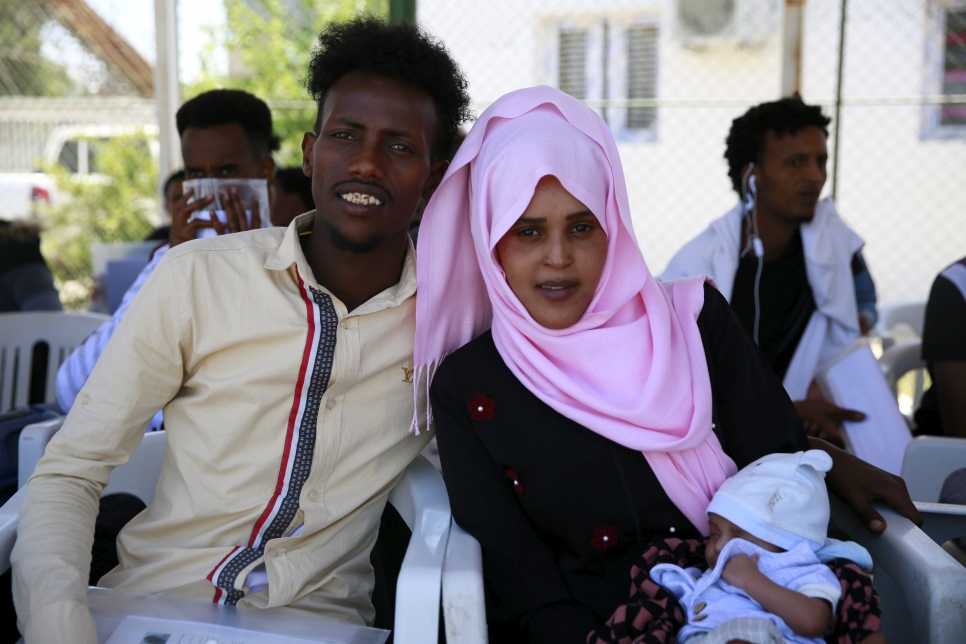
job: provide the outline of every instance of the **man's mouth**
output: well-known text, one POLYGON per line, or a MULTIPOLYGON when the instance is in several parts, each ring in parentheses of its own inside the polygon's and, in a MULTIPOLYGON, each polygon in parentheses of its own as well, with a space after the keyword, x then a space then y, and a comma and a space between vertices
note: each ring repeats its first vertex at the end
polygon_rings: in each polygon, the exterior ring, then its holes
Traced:
POLYGON ((343 200, 357 205, 372 206, 380 206, 384 203, 374 196, 368 194, 357 192, 347 192, 338 194, 343 200))

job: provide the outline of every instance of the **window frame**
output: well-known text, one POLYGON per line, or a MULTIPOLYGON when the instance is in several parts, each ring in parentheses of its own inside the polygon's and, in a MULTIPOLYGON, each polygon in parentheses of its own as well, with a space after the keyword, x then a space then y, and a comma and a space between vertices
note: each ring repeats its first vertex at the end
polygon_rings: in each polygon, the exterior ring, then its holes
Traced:
MULTIPOLYGON (((929 4, 926 23, 927 27, 923 95, 928 96, 944 96, 943 88, 945 69, 946 17, 949 11, 966 11, 966 0, 932 0, 929 4)), ((922 117, 921 138, 927 140, 955 140, 966 139, 966 124, 945 124, 941 123, 943 103, 922 104, 922 117)))

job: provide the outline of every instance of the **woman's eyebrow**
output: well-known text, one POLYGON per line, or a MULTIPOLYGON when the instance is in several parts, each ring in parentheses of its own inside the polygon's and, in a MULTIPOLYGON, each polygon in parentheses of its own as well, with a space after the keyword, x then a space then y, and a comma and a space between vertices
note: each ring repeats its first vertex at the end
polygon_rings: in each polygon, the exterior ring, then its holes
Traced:
POLYGON ((565 219, 570 220, 582 217, 587 216, 595 217, 591 211, 587 210, 583 210, 569 215, 565 219))

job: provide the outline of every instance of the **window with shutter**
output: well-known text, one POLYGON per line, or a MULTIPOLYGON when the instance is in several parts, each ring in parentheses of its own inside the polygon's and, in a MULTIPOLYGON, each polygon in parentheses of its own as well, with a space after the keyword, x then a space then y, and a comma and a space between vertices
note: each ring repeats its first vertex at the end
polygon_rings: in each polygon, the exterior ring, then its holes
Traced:
POLYGON ((583 100, 587 98, 586 93, 587 83, 586 72, 587 50, 587 31, 583 30, 564 29, 559 32, 558 46, 559 58, 557 88, 578 99, 583 100))
MULTIPOLYGON (((942 82, 942 94, 947 95, 966 95, 966 9, 946 11, 945 19, 942 82)), ((941 108, 940 124, 944 126, 966 126, 966 104, 946 104, 941 108)))
MULTIPOLYGON (((655 25, 630 27, 627 32, 627 98, 632 100, 637 99, 655 99, 657 82, 657 52, 658 30, 655 25)), ((626 127, 630 129, 645 129, 653 126, 656 115, 656 107, 635 105, 631 103, 627 110, 626 127)))

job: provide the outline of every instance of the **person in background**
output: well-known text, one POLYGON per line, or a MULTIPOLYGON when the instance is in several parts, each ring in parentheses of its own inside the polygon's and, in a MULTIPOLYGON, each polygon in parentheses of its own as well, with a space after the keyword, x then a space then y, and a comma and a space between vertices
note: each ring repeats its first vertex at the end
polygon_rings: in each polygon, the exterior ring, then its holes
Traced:
MULTIPOLYGON (((68 412, 138 292, 159 264, 168 250, 194 238, 201 228, 212 227, 221 235, 228 231, 213 217, 211 221, 191 220, 191 215, 211 204, 211 197, 190 202, 192 193, 183 194, 181 188, 185 178, 269 178, 275 167, 271 154, 280 145, 273 132, 271 112, 262 100, 242 90, 211 90, 184 103, 176 114, 176 121, 181 140, 181 150, 186 169, 170 176, 165 185, 165 207, 172 219, 168 243, 155 250, 151 259, 129 288, 112 317, 75 349, 58 369, 56 384, 57 401, 64 413, 68 412)), ((247 219, 238 201, 226 204, 231 228, 234 232, 248 230, 247 219)), ((147 425, 147 431, 159 430, 163 424, 162 413, 158 411, 147 425)), ((258 217, 252 219, 252 228, 258 228, 258 217)))
POLYGON ((26 222, 0 220, 0 313, 28 311, 59 311, 63 309, 51 273, 40 250, 40 227, 26 222))
MULTIPOLYGON (((162 206, 170 221, 174 215, 174 205, 180 200, 183 195, 183 185, 185 178, 185 173, 183 169, 179 169, 168 176, 162 189, 163 201, 162 206)), ((148 236, 144 241, 159 241, 168 242, 170 236, 171 228, 170 223, 159 227, 148 236)))
POLYGON ((743 325, 782 380, 809 434, 841 444, 840 421, 864 419, 862 413, 842 408, 822 399, 814 382, 818 365, 838 354, 876 322, 875 290, 861 251, 863 242, 838 215, 831 198, 819 198, 827 177, 827 129, 830 119, 797 96, 755 106, 733 121, 726 143, 730 180, 740 202, 677 252, 659 278, 667 280, 704 273, 712 277, 743 325))
MULTIPOLYGON (((428 199, 442 176, 460 124, 470 116, 466 79, 444 47, 413 24, 391 24, 372 17, 327 24, 312 53, 307 84, 319 109, 314 129, 303 136, 303 171, 311 176, 316 209, 299 216, 286 228, 269 228, 195 240, 169 250, 137 295, 25 489, 16 544, 11 557, 18 618, 27 642, 96 642, 94 623, 87 605, 87 559, 97 499, 113 468, 133 454, 153 413, 163 407, 168 444, 154 502, 121 530, 117 543, 120 565, 99 580, 101 586, 143 593, 167 593, 211 603, 255 609, 286 606, 310 619, 322 618, 362 625, 374 623, 371 552, 390 490, 432 435, 408 431, 418 393, 412 380, 416 295, 415 252, 406 232, 420 199, 428 199)), ((208 169, 185 154, 187 177, 208 169)))
POLYGON ((286 227, 298 215, 315 209, 312 189, 311 178, 305 175, 302 168, 298 166, 291 167, 277 167, 269 184, 270 212, 272 226, 286 227))
POLYGON ((918 434, 966 438, 966 257, 943 270, 934 280, 926 306, 922 338, 922 358, 926 363, 933 385, 924 393, 915 417, 918 434))

